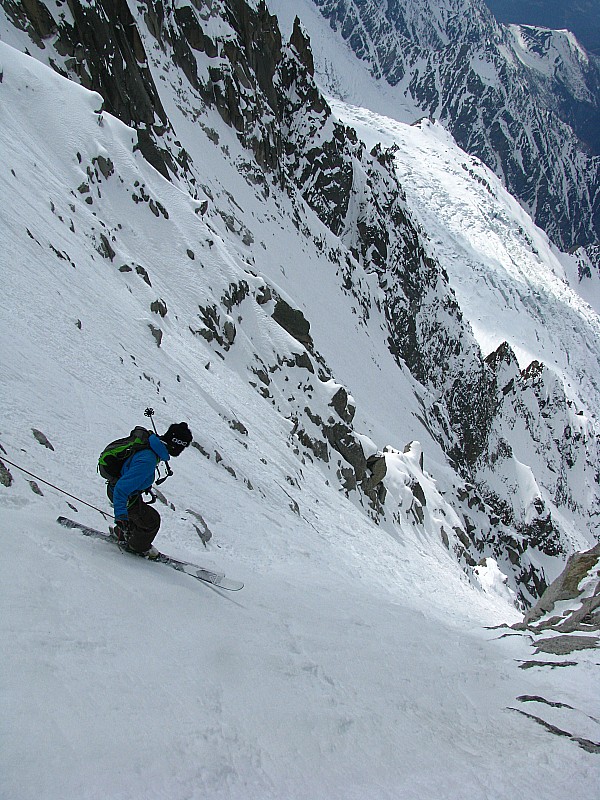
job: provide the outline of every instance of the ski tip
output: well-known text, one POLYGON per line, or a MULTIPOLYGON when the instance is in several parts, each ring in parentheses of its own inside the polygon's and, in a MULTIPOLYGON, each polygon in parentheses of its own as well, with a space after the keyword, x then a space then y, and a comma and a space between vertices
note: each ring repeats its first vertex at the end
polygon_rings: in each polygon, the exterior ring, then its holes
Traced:
POLYGON ((217 588, 221 588, 230 591, 239 591, 244 588, 244 583, 240 581, 236 581, 231 579, 225 579, 218 583, 213 583, 217 588))

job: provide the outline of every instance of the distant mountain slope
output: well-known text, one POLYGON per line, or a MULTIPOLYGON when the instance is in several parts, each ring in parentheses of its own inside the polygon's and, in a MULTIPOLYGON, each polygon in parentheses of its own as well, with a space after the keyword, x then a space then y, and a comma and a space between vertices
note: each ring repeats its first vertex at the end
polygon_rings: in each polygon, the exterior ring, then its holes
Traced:
POLYGON ((507 24, 520 24, 550 28, 556 30, 568 30, 574 33, 588 51, 600 57, 600 13, 596 0, 572 0, 568 2, 561 0, 529 0, 525 4, 519 0, 484 0, 499 22, 507 24))
MULTIPOLYGON (((396 89, 392 100, 403 115, 402 105, 414 104, 422 115, 441 120, 464 150, 480 158, 502 178, 510 192, 522 202, 536 221, 562 249, 597 243, 600 231, 600 160, 578 136, 577 131, 598 151, 598 139, 593 121, 598 116, 600 77, 598 64, 570 50, 568 75, 577 74, 576 85, 565 79, 565 71, 539 70, 525 64, 510 32, 496 22, 482 0, 442 0, 434 4, 420 0, 398 0, 384 5, 373 0, 358 3, 353 0, 312 0, 329 25, 367 67, 376 81, 385 81, 396 89)), ((318 65, 320 79, 336 94, 335 64, 318 65)), ((344 94, 345 100, 370 107, 368 91, 362 89, 360 97, 344 94)), ((271 7, 288 15, 281 0, 272 0, 271 7)), ((555 58, 553 50, 547 49, 544 57, 549 61, 555 58)), ((387 114, 399 118, 394 106, 390 104, 387 114)), ((318 36, 311 16, 310 35, 318 36)))
POLYGON ((516 55, 531 72, 532 78, 538 77, 542 96, 549 107, 556 109, 561 119, 565 121, 595 156, 600 156, 600 57, 592 57, 583 51, 579 43, 569 31, 557 31, 538 27, 511 25, 508 28, 516 55))

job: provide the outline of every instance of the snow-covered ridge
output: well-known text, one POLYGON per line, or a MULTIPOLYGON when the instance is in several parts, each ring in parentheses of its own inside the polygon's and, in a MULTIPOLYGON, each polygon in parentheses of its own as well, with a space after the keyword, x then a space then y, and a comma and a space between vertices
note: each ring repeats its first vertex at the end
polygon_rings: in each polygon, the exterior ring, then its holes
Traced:
POLYGON ((553 63, 566 56, 577 59, 584 65, 589 64, 589 56, 585 50, 579 43, 574 34, 567 30, 554 30, 546 28, 524 25, 509 25, 508 28, 515 38, 515 43, 522 49, 524 58, 528 53, 531 58, 529 65, 541 70, 547 66, 548 54, 551 53, 553 63))

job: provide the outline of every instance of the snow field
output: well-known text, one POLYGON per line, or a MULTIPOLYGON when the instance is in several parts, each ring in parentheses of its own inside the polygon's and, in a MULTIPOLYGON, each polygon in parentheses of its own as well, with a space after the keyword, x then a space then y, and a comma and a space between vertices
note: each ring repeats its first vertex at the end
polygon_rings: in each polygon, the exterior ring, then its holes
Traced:
POLYGON ((542 692, 537 676, 519 674, 514 658, 527 655, 524 643, 493 642, 497 634, 472 625, 446 623, 393 599, 393 592, 308 571, 305 583, 281 570, 244 575, 248 583, 240 595, 230 596, 158 566, 123 555, 109 546, 54 527, 43 512, 2 512, 12 531, 2 563, 6 615, 2 627, 13 643, 5 658, 3 689, 6 713, 3 752, 4 797, 165 797, 298 798, 306 795, 358 798, 363 791, 376 798, 439 796, 459 797, 465 785, 473 797, 509 798, 518 784, 528 797, 543 773, 559 798, 568 788, 570 770, 586 769, 571 743, 552 740, 554 758, 548 758, 549 735, 508 710, 516 691, 542 692), (35 752, 24 775, 22 761, 35 752), (6 623, 18 618, 18 632, 6 623))

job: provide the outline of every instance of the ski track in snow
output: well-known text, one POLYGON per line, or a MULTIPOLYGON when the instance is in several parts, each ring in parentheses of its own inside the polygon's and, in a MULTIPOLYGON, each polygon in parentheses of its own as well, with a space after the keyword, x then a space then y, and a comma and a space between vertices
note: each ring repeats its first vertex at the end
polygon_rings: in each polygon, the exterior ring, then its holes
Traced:
MULTIPOLYGON (((42 484, 43 497, 32 493, 28 477, 11 467, 14 485, 0 488, 3 556, 0 560, 2 664, 0 675, 0 795, 4 800, 139 799, 292 800, 313 796, 330 800, 537 797, 560 800, 575 789, 579 800, 595 800, 600 772, 598 758, 509 709, 519 694, 560 699, 587 714, 586 735, 600 741, 591 716, 600 717, 593 656, 577 653, 578 667, 518 669, 532 652, 526 639, 483 628, 519 617, 502 596, 474 588, 440 542, 408 524, 395 539, 327 483, 320 467, 301 462, 286 442, 291 425, 252 390, 233 353, 227 363, 186 330, 201 304, 241 275, 239 249, 221 239, 215 220, 198 220, 191 201, 131 152, 131 131, 106 114, 99 125, 97 98, 0 44, 3 78, 0 93, 10 93, 10 111, 0 103, 0 147, 7 160, 1 180, 0 226, 9 244, 0 254, 3 281, 0 439, 4 456, 104 508, 103 484, 93 473, 96 455, 113 433, 140 423, 141 409, 154 402, 160 425, 185 417, 212 460, 192 449, 174 463, 175 475, 164 487, 167 498, 158 547, 245 581, 245 590, 233 596, 60 527, 55 516, 75 514, 64 497, 42 484), (112 180, 91 188, 91 206, 78 195, 87 164, 107 147, 118 171, 112 180), (136 178, 169 209, 170 225, 129 199, 136 178), (165 345, 158 349, 147 324, 156 320, 148 305, 159 296, 166 300, 165 345), (200 510, 214 534, 206 550, 194 531, 188 508, 200 510), (115 235, 119 252, 114 264, 97 253, 100 234, 115 235), (136 274, 118 273, 119 263, 148 264, 152 288, 136 274), (32 437, 32 427, 45 431, 55 449, 44 448, 32 437), (217 463, 214 449, 235 466, 237 481, 217 463), (240 437, 227 422, 241 419, 250 433, 240 437), (199 255, 193 263, 185 253, 189 246, 199 255)), ((257 231, 271 235, 282 260, 266 255, 260 265, 294 297, 308 279, 322 290, 315 308, 331 306, 334 280, 314 254, 307 252, 302 275, 293 272, 297 235, 269 230, 268 212, 254 200, 257 231)), ((356 346, 365 339, 344 327, 328 339, 329 352, 366 408, 372 371, 362 382, 350 357, 336 351, 343 337, 356 346)), ((372 399, 372 426, 379 435, 386 428, 379 410, 405 386, 397 376, 372 399)), ((267 322, 259 314, 242 331, 260 353, 273 346, 267 322)), ((412 423, 399 418, 386 431, 401 446, 412 423)), ((74 501, 82 521, 99 525, 99 515, 74 501)), ((232 180, 227 170, 215 162, 216 182, 232 180)))

